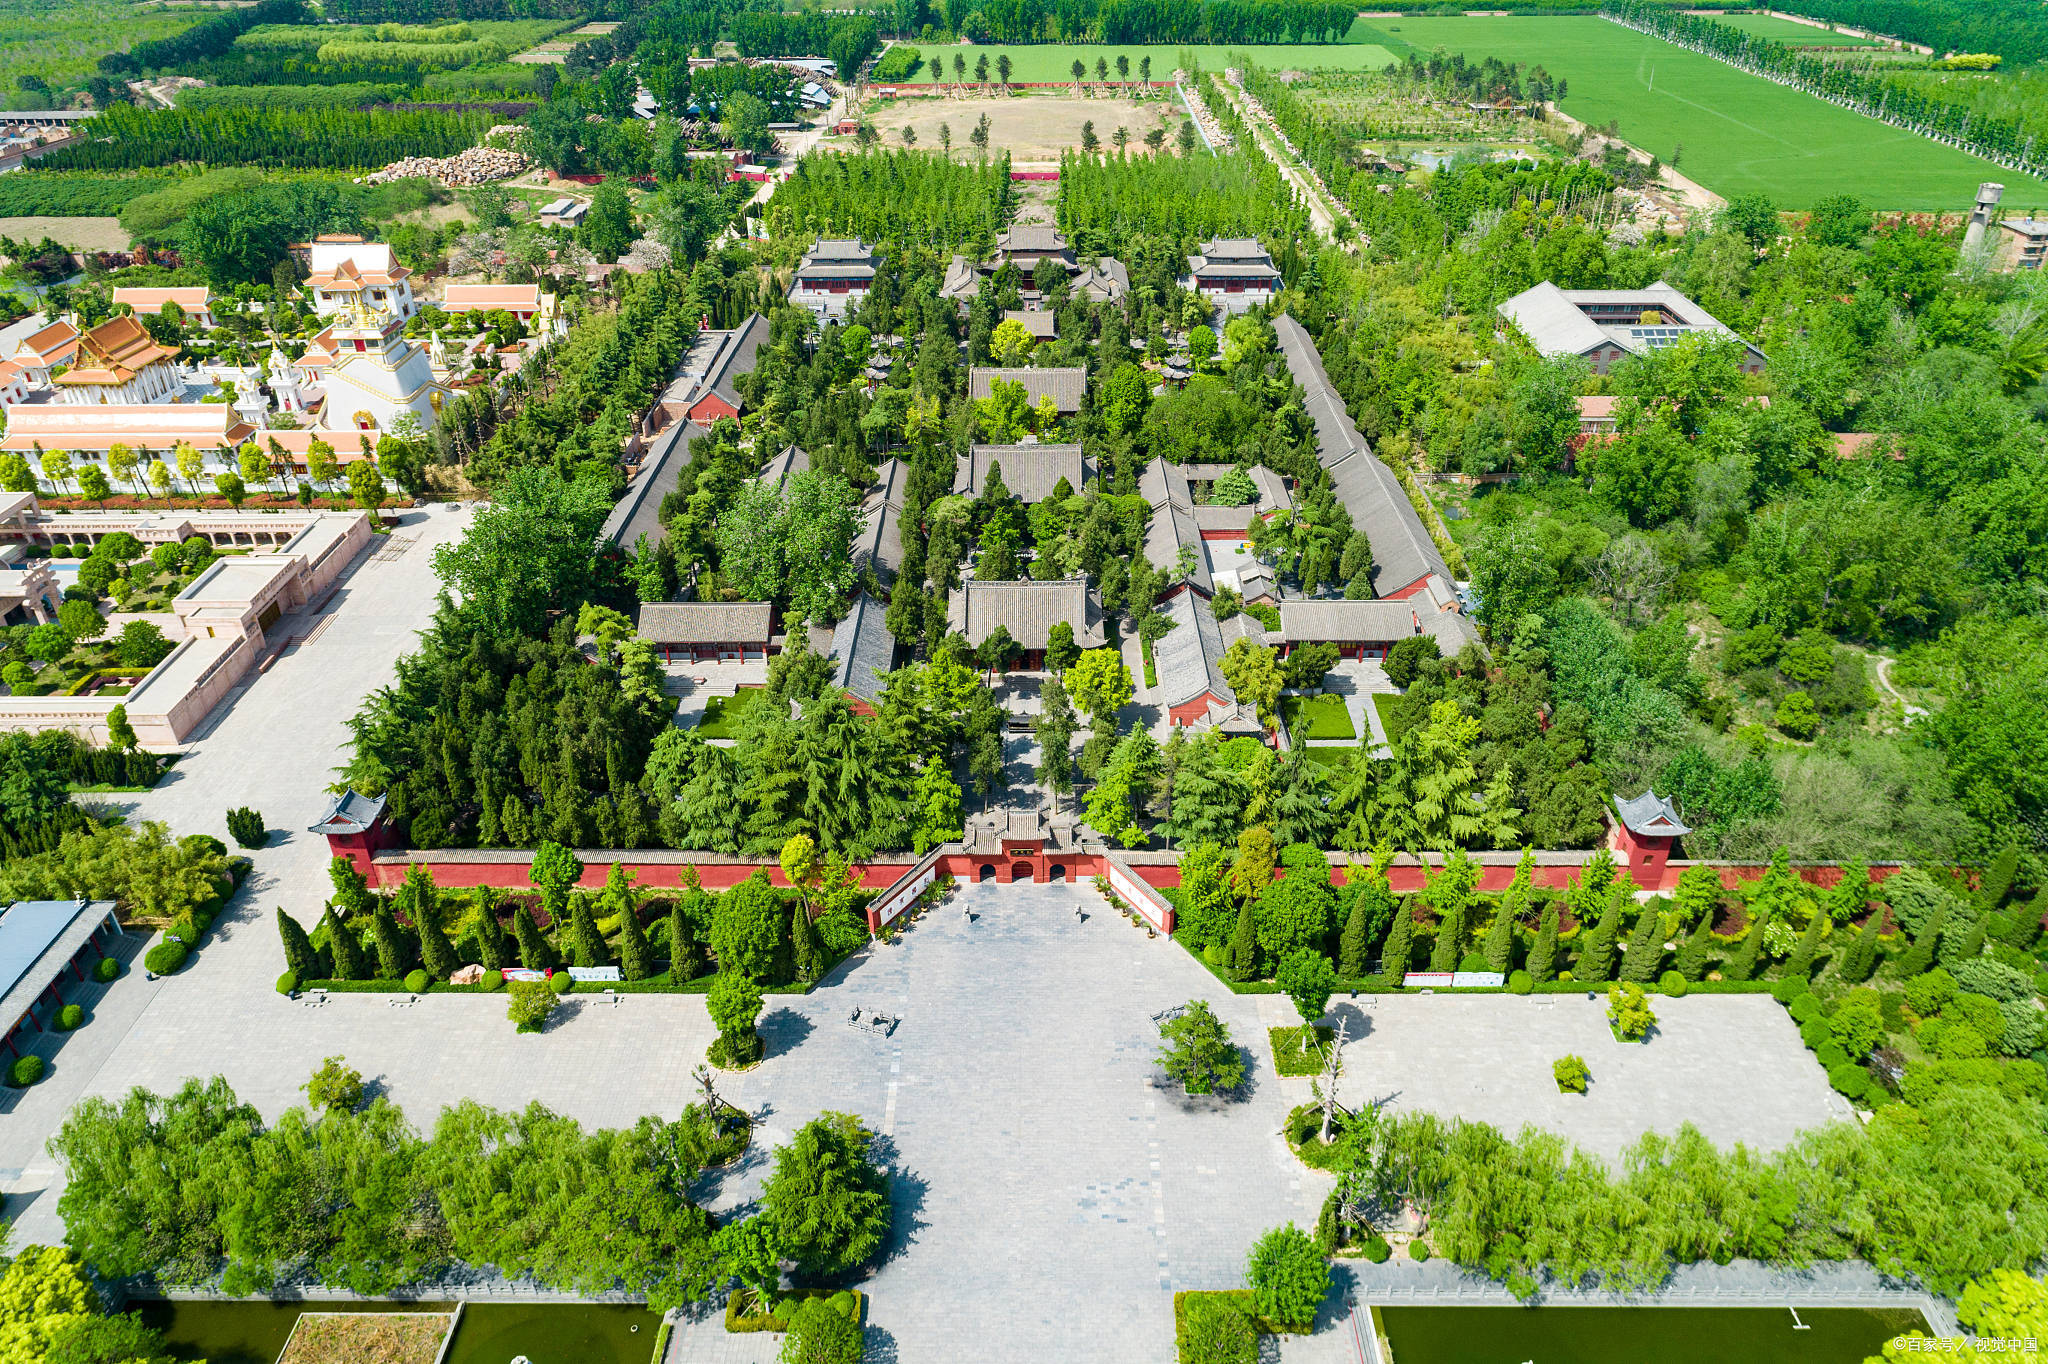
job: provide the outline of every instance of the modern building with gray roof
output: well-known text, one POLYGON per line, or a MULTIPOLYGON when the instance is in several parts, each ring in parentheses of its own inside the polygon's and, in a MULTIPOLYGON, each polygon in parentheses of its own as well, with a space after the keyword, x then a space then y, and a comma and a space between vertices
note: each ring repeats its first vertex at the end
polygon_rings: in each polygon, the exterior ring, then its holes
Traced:
POLYGON ((1107 641, 1099 598, 1085 577, 1050 580, 965 580, 948 601, 948 626, 978 649, 1000 626, 1026 654, 1025 668, 1040 668, 1053 625, 1064 620, 1071 626, 1076 644, 1083 649, 1102 647, 1107 641))
POLYGON ((1497 305, 1498 314, 1522 333, 1541 355, 1577 355, 1586 359, 1596 374, 1605 374, 1627 355, 1643 355, 1702 333, 1732 340, 1743 346, 1742 370, 1760 374, 1766 362, 1763 353, 1662 280, 1640 290, 1564 290, 1547 280, 1497 305))
POLYGON ((953 492, 978 498, 984 494, 991 467, 1000 467, 1003 482, 1011 494, 1028 504, 1051 497, 1064 477, 1071 493, 1079 494, 1094 476, 1093 462, 1085 458, 1081 444, 1044 444, 1028 443, 1011 445, 975 445, 958 461, 953 492))
POLYGON ((1024 384, 1028 403, 1035 408, 1046 397, 1051 397, 1061 415, 1079 411, 1086 387, 1086 368, 1079 367, 1027 368, 972 367, 970 371, 968 396, 976 401, 990 397, 995 380, 1024 384))
POLYGON ((113 901, 20 901, 0 912, 0 1037, 11 1056, 22 1056, 27 1032, 46 1024, 62 1005, 62 987, 67 977, 76 982, 85 981, 89 957, 94 965, 121 933, 113 901))

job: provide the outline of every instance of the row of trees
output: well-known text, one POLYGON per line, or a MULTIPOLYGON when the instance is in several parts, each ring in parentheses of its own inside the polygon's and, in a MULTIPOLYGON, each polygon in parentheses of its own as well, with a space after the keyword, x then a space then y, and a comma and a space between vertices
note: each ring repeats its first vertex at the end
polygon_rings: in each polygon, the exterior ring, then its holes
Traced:
POLYGON ((815 154, 803 158, 769 203, 767 224, 773 237, 855 237, 907 247, 966 251, 972 260, 988 253, 1015 205, 1007 155, 976 164, 962 164, 907 151, 837 155, 815 154))
POLYGON ((872 1136, 850 1115, 827 1113, 802 1127, 777 1153, 756 1216, 723 1227, 691 1198, 691 1184, 718 1156, 723 1115, 694 1104, 674 1120, 647 1115, 628 1128, 590 1130, 536 1103, 514 1112, 466 1101, 445 1109, 423 1135, 383 1096, 359 1107, 341 1086, 323 1086, 324 1112, 294 1107, 269 1124, 218 1076, 163 1096, 138 1088, 119 1100, 92 1097, 75 1109, 50 1144, 69 1175, 62 1204, 67 1245, 106 1279, 151 1275, 169 1285, 218 1282, 230 1294, 263 1294, 289 1282, 313 1282, 376 1297, 468 1265, 580 1295, 619 1291, 643 1296, 656 1312, 699 1302, 733 1281, 774 1292, 785 1260, 813 1280, 841 1278, 880 1252, 889 1229, 888 1175, 872 1161, 872 1136))
POLYGON ((448 156, 477 144, 494 121, 490 112, 402 112, 337 109, 301 110, 262 107, 148 110, 117 104, 94 119, 92 137, 50 155, 38 165, 44 169, 120 170, 161 166, 202 156, 215 162, 298 169, 373 169, 408 156, 448 156))
POLYGON ((1890 124, 1942 139, 1973 153, 2039 175, 2048 164, 2048 157, 2036 157, 2036 139, 2020 121, 1988 115, 1968 101, 1944 98, 1940 87, 1889 80, 1882 67, 1859 68, 1818 56, 1651 0, 1609 0, 1602 13, 1628 26, 1843 105, 1890 124))

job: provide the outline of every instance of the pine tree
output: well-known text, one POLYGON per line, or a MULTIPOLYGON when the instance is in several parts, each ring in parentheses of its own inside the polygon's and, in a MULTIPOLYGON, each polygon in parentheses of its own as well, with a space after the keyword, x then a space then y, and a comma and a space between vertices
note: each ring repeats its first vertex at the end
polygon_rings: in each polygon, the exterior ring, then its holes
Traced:
POLYGON ((276 910, 278 926, 288 971, 303 982, 318 978, 318 956, 308 936, 295 919, 280 906, 276 910))
POLYGON ((1783 965, 1779 974, 1780 978, 1811 978, 1815 959, 1829 921, 1828 916, 1824 912, 1816 911, 1800 938, 1794 952, 1783 965))
POLYGON ((332 961, 333 979, 348 981, 364 980, 368 978, 367 966, 354 930, 338 917, 330 904, 324 916, 327 932, 328 953, 332 961))
POLYGON ((1467 910, 1465 900, 1461 897, 1440 916, 1436 938, 1432 948, 1430 963, 1431 970, 1437 972, 1454 972, 1458 969, 1467 910))
POLYGON ((1990 911, 1999 907, 2010 890, 2018 870, 2019 856, 2017 846, 2009 845, 1997 854, 1980 879, 1976 897, 1977 903, 1981 910, 1990 911))
POLYGON ((1574 980, 1581 982, 1604 982, 1612 979, 1621 913, 1620 904, 1625 895, 1623 888, 1617 886, 1609 895, 1605 910, 1589 936, 1583 938, 1574 966, 1574 980))
POLYGON ((1864 924, 1839 965, 1838 972, 1844 980, 1850 983, 1861 983, 1869 979, 1876 966, 1880 948, 1880 934, 1885 912, 1881 906, 1869 912, 1864 924))
POLYGON ((1356 980, 1364 976, 1370 947, 1365 903, 1363 895, 1354 897, 1353 907, 1340 937, 1338 968, 1340 976, 1348 980, 1356 980))
POLYGON ((1499 907, 1483 941, 1482 951, 1490 971, 1504 975, 1511 968, 1512 958, 1514 919, 1505 900, 1499 907))
POLYGON ((411 954, 407 949, 401 932, 392 914, 389 902, 382 897, 376 897, 372 911, 372 937, 378 959, 379 979, 396 981, 403 978, 411 967, 411 954))
POLYGON ((2044 905, 2038 896, 2034 899, 2016 904, 2001 920, 1997 931, 1999 940, 2006 945, 2024 951, 2030 950, 2040 933, 2040 923, 2044 905))
POLYGON ((1724 963, 1722 970, 1723 978, 1732 981, 1748 981, 1753 977, 1762 949, 1764 926, 1763 920, 1755 920, 1749 926, 1735 954, 1724 963))
POLYGON ((1526 968, 1534 981, 1542 984, 1555 978, 1560 926, 1560 905, 1556 898, 1546 901, 1540 917, 1537 936, 1528 957, 1526 968))
POLYGON ((1656 978, 1663 956, 1662 913, 1651 904, 1640 907, 1635 927, 1628 942, 1620 979, 1646 985, 1656 978))
POLYGON ((565 942, 561 945, 566 947, 571 964, 580 967, 602 967, 611 964, 602 933, 597 926, 588 894, 576 893, 571 896, 565 942))
POLYGON ((1255 926, 1251 901, 1247 900, 1241 907, 1230 946, 1230 961, 1232 978, 1240 982, 1254 979, 1257 972, 1258 952, 1255 926))
POLYGON ((1406 902, 1397 903, 1389 933, 1382 950, 1382 976, 1398 986, 1406 974, 1412 955, 1414 920, 1412 908, 1406 902))
POLYGON ((1713 915, 1703 915, 1677 952, 1673 967, 1688 982, 1697 982, 1703 978, 1712 938, 1713 915))
POLYGON ((816 927, 801 899, 797 899, 793 904, 791 930, 794 964, 797 978, 808 983, 815 983, 823 973, 824 949, 816 927))
POLYGON ((554 947, 540 932, 533 919, 531 907, 523 903, 516 906, 513 913, 513 925, 521 966, 533 970, 550 970, 560 965, 560 956, 554 947))
POLYGON ((404 881, 395 898, 395 908, 403 911, 418 937, 424 969, 435 980, 447 980, 460 966, 442 925, 438 890, 427 867, 417 863, 409 867, 404 881))
POLYGON ((1958 925, 1944 932, 1937 954, 1942 964, 1951 967, 1958 962, 1972 960, 1981 955, 1988 939, 1988 916, 1980 914, 1967 928, 1958 925))
POLYGON ((702 964, 701 956, 697 949, 688 917, 680 900, 671 905, 669 917, 670 979, 672 984, 682 984, 696 977, 702 964))
POLYGON ((1902 979, 1910 979, 1924 973, 1932 967, 1948 918, 1948 905, 1945 898, 1923 924, 1921 931, 1907 950, 1897 959, 1896 974, 1902 979))
POLYGON ((352 860, 342 856, 335 856, 330 863, 330 878, 335 891, 332 903, 342 918, 349 918, 367 911, 371 906, 373 898, 366 880, 356 868, 352 860))

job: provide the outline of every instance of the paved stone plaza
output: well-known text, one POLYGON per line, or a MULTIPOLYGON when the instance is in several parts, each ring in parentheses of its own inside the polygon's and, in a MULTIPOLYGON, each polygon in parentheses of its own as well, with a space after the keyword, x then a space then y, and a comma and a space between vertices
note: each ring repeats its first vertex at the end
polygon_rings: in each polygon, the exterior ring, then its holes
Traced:
MULTIPOLYGON (((721 1211, 745 1207, 767 1169, 767 1151, 824 1108, 856 1112, 884 1134, 898 1178, 898 1237, 871 1280, 873 1359, 1010 1361, 1165 1361, 1172 1358, 1172 1290, 1237 1286, 1249 1242, 1273 1224, 1312 1224, 1328 1183, 1293 1160, 1277 1133, 1286 1110, 1308 1097, 1309 1081, 1271 1075, 1263 1029, 1296 1021, 1282 996, 1233 996, 1174 943, 1145 938, 1083 886, 979 885, 845 964, 811 996, 771 996, 762 1022, 770 1059, 721 1087, 763 1122, 749 1162, 705 1191, 721 1211), (1156 1086, 1154 1011, 1195 996, 1207 997, 1254 1056, 1250 1094, 1236 1103, 1190 1101, 1156 1086), (855 1005, 903 1016, 887 1039, 844 1025, 855 1005)), ((306 833, 344 756, 345 720, 432 615, 431 547, 460 531, 463 512, 410 513, 400 543, 358 568, 331 605, 324 628, 254 679, 159 789, 132 800, 131 815, 221 834, 224 809, 249 803, 282 832, 190 968, 154 984, 136 970, 99 993, 90 1027, 43 1043, 55 1070, 0 1119, 0 1167, 18 1246, 58 1240, 57 1173, 41 1145, 76 1099, 220 1073, 268 1116, 301 1099, 298 1087, 324 1056, 341 1053, 422 1126, 458 1098, 515 1106, 536 1099, 592 1125, 678 1111, 713 1033, 699 996, 572 997, 565 1016, 542 1037, 515 1036, 499 999, 432 995, 404 1007, 378 996, 337 996, 318 1008, 280 998, 273 908, 282 902, 310 926, 328 892, 325 845, 306 833)), ((1339 999, 1353 1021, 1344 1096, 1560 1130, 1609 1157, 1643 1130, 1694 1121, 1716 1139, 1772 1147, 1831 1114, 1827 1085, 1780 1008, 1766 998, 1711 996, 1656 1001, 1662 1028, 1648 1048, 1621 1047, 1606 1032, 1603 1003, 1577 996, 1339 999), (1558 1097, 1548 1067, 1567 1050, 1586 1056, 1595 1078, 1588 1097, 1558 1097)), ((715 1316, 681 1331, 672 1360, 773 1359, 776 1337, 728 1336, 715 1316)), ((1286 1361, 1356 1359, 1349 1321, 1280 1346, 1286 1361)))

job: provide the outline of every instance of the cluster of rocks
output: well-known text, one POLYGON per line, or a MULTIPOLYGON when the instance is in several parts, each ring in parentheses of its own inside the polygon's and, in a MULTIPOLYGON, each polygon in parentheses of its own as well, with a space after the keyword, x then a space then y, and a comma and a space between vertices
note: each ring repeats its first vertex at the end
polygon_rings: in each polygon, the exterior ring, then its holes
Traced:
POLYGON ((483 185, 517 176, 530 168, 531 160, 519 151, 479 145, 447 158, 408 157, 363 177, 364 183, 380 183, 408 178, 433 178, 450 187, 483 185))
POLYGON ((1206 135, 1208 143, 1220 151, 1234 148, 1235 138, 1224 130, 1207 107, 1200 86, 1190 73, 1180 73, 1182 91, 1199 127, 1206 135))

